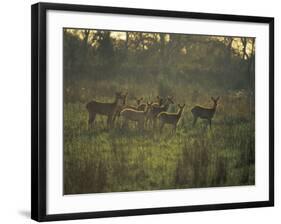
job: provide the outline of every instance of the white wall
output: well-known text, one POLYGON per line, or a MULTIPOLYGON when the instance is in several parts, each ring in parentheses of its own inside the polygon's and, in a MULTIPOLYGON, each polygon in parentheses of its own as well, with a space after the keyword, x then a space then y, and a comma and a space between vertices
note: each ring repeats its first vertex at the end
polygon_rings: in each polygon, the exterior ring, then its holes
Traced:
MULTIPOLYGON (((1 104, 0 113, 0 171, 1 175, 0 190, 0 223, 35 223, 29 218, 30 212, 30 4, 36 2, 20 0, 10 1, 1 1, 0 25, 0 53, 1 57, 0 70, 0 100, 1 104)), ((276 172, 275 176, 276 184, 276 206, 272 208, 244 209, 236 210, 203 212, 161 215, 128 217, 64 222, 59 223, 153 223, 217 223, 257 223, 276 222, 281 218, 280 191, 281 184, 279 159, 280 155, 281 142, 279 138, 281 125, 280 115, 281 111, 281 105, 280 76, 280 65, 276 63, 275 69, 276 103, 276 119, 275 150, 276 172)), ((277 1, 253 1, 237 0, 232 2, 224 0, 205 0, 185 1, 175 0, 171 1, 155 0, 112 0, 72 0, 64 1, 60 2, 69 3, 146 8, 218 13, 269 16, 275 16, 275 50, 276 62, 280 61, 280 11, 277 1)))

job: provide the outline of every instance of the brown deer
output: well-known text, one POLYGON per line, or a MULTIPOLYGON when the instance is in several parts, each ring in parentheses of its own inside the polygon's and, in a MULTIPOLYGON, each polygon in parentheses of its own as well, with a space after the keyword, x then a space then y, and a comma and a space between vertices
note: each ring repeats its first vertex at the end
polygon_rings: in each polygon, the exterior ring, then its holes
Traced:
POLYGON ((155 107, 156 106, 162 106, 164 102, 164 99, 162 97, 158 96, 156 98, 156 102, 151 105, 155 107))
POLYGON ((137 110, 129 108, 126 108, 121 111, 121 116, 124 117, 125 120, 123 126, 127 126, 128 124, 128 120, 137 122, 140 129, 144 129, 144 125, 145 123, 146 117, 151 108, 152 103, 147 102, 147 103, 146 107, 144 111, 137 110))
POLYGON ((137 103, 136 107, 135 105, 126 105, 122 108, 125 109, 131 109, 144 111, 146 107, 146 104, 145 103, 141 103, 141 102, 143 99, 143 97, 139 98, 136 98, 136 103, 137 103))
POLYGON ((161 113, 157 115, 158 120, 159 118, 160 124, 160 132, 162 132, 163 127, 167 124, 173 125, 173 129, 175 133, 176 131, 176 129, 183 112, 185 105, 185 104, 182 105, 178 104, 179 109, 177 113, 161 112, 161 113))
MULTIPOLYGON (((141 98, 136 98, 136 106, 134 105, 127 105, 122 109, 128 108, 136 110, 144 111, 147 105, 146 103, 142 103, 143 99, 143 97, 139 97, 141 98)), ((156 102, 152 103, 152 105, 153 107, 162 106, 164 101, 164 99, 159 96, 156 97, 156 102)))
MULTIPOLYGON (((139 110, 144 111, 146 107, 146 104, 145 103, 141 103, 142 99, 143 100, 142 96, 141 98, 137 99, 137 110, 139 110)), ((162 98, 159 96, 156 97, 157 101, 157 102, 152 103, 153 108, 154 107, 161 106, 163 105, 163 98, 162 98)))
POLYGON ((142 103, 141 103, 143 99, 143 97, 136 99, 137 104, 136 109, 142 111, 144 111, 146 109, 147 105, 148 104, 142 103))
POLYGON ((88 126, 89 128, 93 127, 94 122, 97 114, 107 116, 107 123, 108 127, 111 127, 113 124, 113 119, 116 114, 118 107, 122 106, 124 101, 124 94, 123 96, 121 92, 116 92, 115 94, 115 98, 114 102, 110 103, 99 102, 94 100, 88 103, 87 103, 86 107, 88 111, 89 117, 88 122, 88 126))
POLYGON ((194 120, 193 121, 193 125, 194 127, 196 123, 198 118, 204 119, 209 121, 209 125, 211 129, 212 118, 214 117, 216 110, 218 102, 218 99, 219 101, 220 97, 215 98, 211 97, 211 98, 213 102, 214 103, 212 108, 206 108, 199 106, 195 106, 191 111, 193 115, 194 120))
POLYGON ((127 108, 126 103, 127 103, 127 99, 128 93, 127 91, 126 93, 122 95, 122 104, 118 106, 117 105, 116 112, 113 117, 112 120, 113 124, 115 124, 116 119, 118 120, 120 116, 121 111, 125 108, 127 108))
POLYGON ((156 126, 156 120, 157 116, 159 113, 167 111, 169 107, 169 105, 174 103, 173 98, 173 97, 168 96, 165 101, 166 102, 162 104, 164 105, 158 106, 152 106, 150 111, 149 112, 147 117, 147 121, 150 121, 152 124, 154 129, 156 126))

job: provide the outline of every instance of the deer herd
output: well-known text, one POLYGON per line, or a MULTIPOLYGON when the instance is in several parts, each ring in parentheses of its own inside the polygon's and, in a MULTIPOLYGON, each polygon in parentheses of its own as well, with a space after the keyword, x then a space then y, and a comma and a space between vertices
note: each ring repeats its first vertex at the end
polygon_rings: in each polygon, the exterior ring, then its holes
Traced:
MULTIPOLYGON (((149 102, 143 103, 144 98, 136 98, 136 105, 127 105, 127 99, 128 93, 116 92, 114 101, 110 103, 100 102, 94 100, 89 102, 86 106, 88 113, 88 127, 91 128, 94 126, 94 122, 97 115, 102 115, 107 116, 107 124, 109 128, 113 128, 116 121, 121 117, 123 122, 121 127, 128 127, 129 122, 136 122, 139 129, 142 130, 146 127, 156 129, 158 124, 161 133, 166 124, 172 125, 174 133, 175 132, 183 113, 186 104, 178 104, 178 112, 168 112, 169 107, 175 103, 173 97, 169 96, 164 98, 157 96, 155 102, 149 102)), ((198 118, 202 119, 207 120, 211 129, 211 122, 216 112, 217 105, 220 97, 215 98, 211 97, 213 103, 213 107, 209 108, 198 106, 193 107, 191 110, 193 117, 193 126, 195 126, 198 118)))

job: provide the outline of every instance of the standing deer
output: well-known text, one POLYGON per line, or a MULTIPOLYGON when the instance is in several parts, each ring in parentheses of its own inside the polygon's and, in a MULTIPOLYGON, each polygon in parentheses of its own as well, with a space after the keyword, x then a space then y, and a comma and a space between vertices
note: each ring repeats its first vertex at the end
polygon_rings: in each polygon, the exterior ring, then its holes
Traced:
POLYGON ((147 102, 147 103, 146 107, 144 111, 136 110, 129 108, 127 108, 121 111, 121 116, 124 117, 125 121, 123 126, 127 126, 129 120, 137 122, 140 129, 144 129, 144 125, 145 123, 146 117, 151 108, 152 103, 147 102))
MULTIPOLYGON (((125 109, 126 108, 128 108, 136 110, 144 111, 147 105, 146 103, 142 103, 143 99, 143 97, 139 97, 141 98, 136 98, 136 104, 137 102, 136 106, 132 105, 126 105, 125 109)), ((156 102, 152 103, 152 105, 153 107, 162 106, 163 104, 164 99, 159 96, 157 96, 156 99, 157 99, 156 102)))
POLYGON ((183 112, 185 105, 185 104, 182 105, 178 104, 179 109, 177 113, 161 112, 161 113, 157 115, 158 120, 159 118, 160 124, 160 132, 162 132, 162 130, 165 124, 168 124, 173 125, 173 129, 175 133, 176 131, 176 129, 183 112))
POLYGON ((115 94, 115 98, 114 102, 110 103, 106 103, 95 101, 94 100, 88 103, 87 103, 86 107, 88 111, 89 116, 88 125, 89 128, 93 127, 94 122, 97 114, 107 116, 107 123, 108 127, 112 127, 113 121, 114 116, 115 116, 118 109, 118 107, 122 106, 124 101, 124 94, 123 96, 121 92, 116 92, 115 94))
POLYGON ((167 111, 169 107, 169 105, 174 103, 173 98, 173 97, 168 96, 166 99, 165 103, 162 104, 164 105, 158 106, 152 106, 151 110, 149 112, 147 117, 147 121, 153 122, 152 123, 154 129, 156 126, 156 120, 157 116, 159 113, 167 111))
POLYGON ((211 127, 212 119, 216 111, 217 105, 220 98, 220 97, 215 98, 211 97, 211 98, 213 102, 214 103, 212 108, 206 108, 199 106, 195 106, 191 111, 193 115, 194 118, 193 123, 193 127, 196 123, 198 118, 204 119, 209 121, 209 125, 211 129, 211 127))
POLYGON ((116 111, 116 112, 113 117, 112 120, 113 124, 115 124, 116 119, 118 120, 120 116, 121 111, 128 106, 126 106, 126 105, 128 93, 127 91, 123 96, 122 94, 122 104, 117 106, 116 111))
POLYGON ((144 111, 146 107, 146 104, 145 103, 141 103, 141 102, 143 99, 143 97, 139 98, 137 98, 136 101, 137 105, 136 106, 134 105, 125 105, 126 103, 123 105, 125 106, 121 109, 132 109, 137 110, 144 111))
POLYGON ((143 97, 139 98, 135 101, 137 102, 136 110, 143 111, 146 109, 147 105, 148 104, 142 103, 141 103, 143 99, 143 97))
POLYGON ((151 105, 154 107, 157 106, 162 106, 164 102, 164 99, 162 97, 158 96, 156 97, 157 101, 151 105))

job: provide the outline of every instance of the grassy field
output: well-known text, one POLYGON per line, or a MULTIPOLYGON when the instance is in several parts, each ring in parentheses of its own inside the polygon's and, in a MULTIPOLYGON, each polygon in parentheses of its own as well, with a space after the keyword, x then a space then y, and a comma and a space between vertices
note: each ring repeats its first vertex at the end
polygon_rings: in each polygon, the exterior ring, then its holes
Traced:
MULTIPOLYGON (((254 113, 251 109, 249 95, 242 93, 224 93, 221 97, 217 110, 213 120, 213 125, 211 131, 207 126, 207 122, 199 120, 196 126, 192 128, 192 119, 191 108, 197 104, 212 107, 210 96, 201 94, 200 97, 194 97, 190 94, 182 91, 180 95, 174 97, 178 103, 187 103, 176 133, 172 134, 170 126, 166 125, 164 132, 160 134, 158 130, 146 129, 141 131, 132 123, 128 129, 121 129, 118 123, 114 129, 107 129, 105 117, 97 116, 95 126, 92 130, 88 130, 87 125, 88 115, 85 106, 86 101, 80 93, 82 100, 64 104, 64 194, 70 194, 106 192, 138 191, 149 190, 226 186, 249 185, 255 184, 255 146, 254 113)), ((114 92, 109 96, 96 94, 96 100, 105 101, 112 101, 114 92)), ((133 100, 129 98, 129 104, 134 104, 133 100)), ((147 100, 151 95, 147 96, 143 95, 147 100)))

